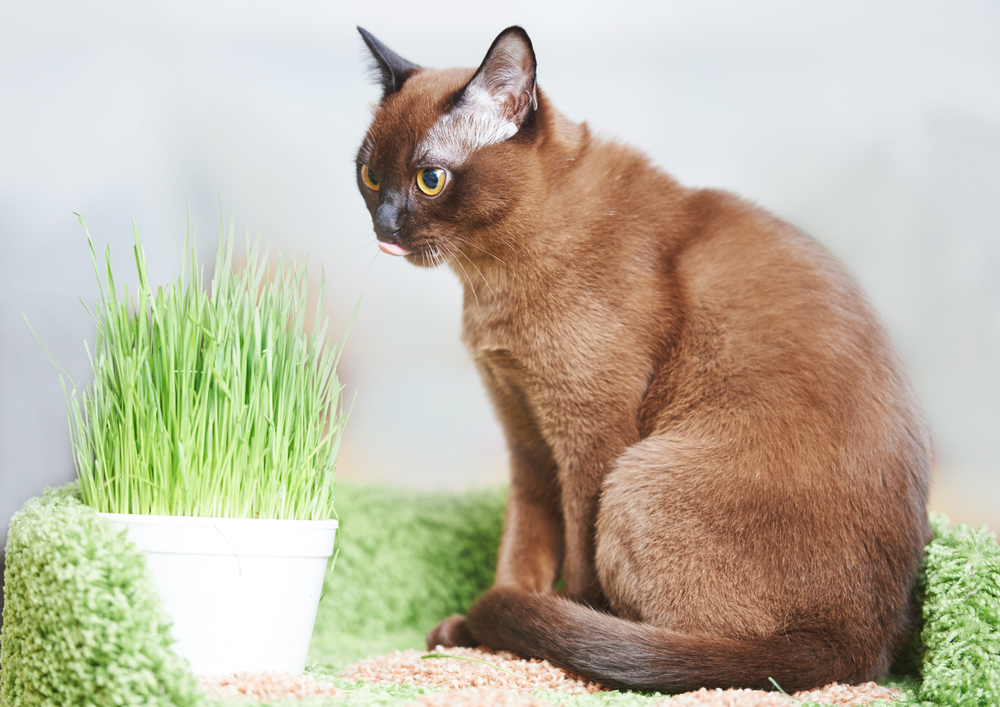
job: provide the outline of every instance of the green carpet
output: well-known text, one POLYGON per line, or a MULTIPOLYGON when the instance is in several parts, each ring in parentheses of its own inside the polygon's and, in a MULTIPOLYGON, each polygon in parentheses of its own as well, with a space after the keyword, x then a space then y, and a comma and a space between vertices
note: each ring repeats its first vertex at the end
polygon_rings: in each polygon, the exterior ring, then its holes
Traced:
MULTIPOLYGON (((170 651, 167 623, 160 610, 141 555, 104 526, 65 486, 30 502, 12 519, 6 551, 4 623, 0 639, 0 703, 6 707, 73 704, 114 705, 213 705, 260 704, 249 700, 201 698, 183 663, 170 651)), ((442 617, 465 610, 491 582, 503 516, 504 494, 499 490, 457 495, 418 493, 341 481, 337 488, 340 552, 320 608, 310 650, 308 671, 321 680, 331 678, 352 662, 396 649, 423 648, 424 634, 442 617)), ((944 518, 933 517, 935 537, 928 550, 919 586, 925 624, 891 683, 903 688, 902 704, 980 707, 1000 705, 1000 549, 993 534, 963 526, 950 528, 944 518)), ((397 706, 413 702, 431 689, 382 684, 367 685, 334 679, 346 697, 271 702, 275 705, 397 706)), ((539 694, 540 699, 570 707, 653 705, 663 696, 613 692, 591 695, 539 694)))
POLYGON ((339 671, 361 658, 386 653, 396 648, 423 648, 426 632, 445 616, 465 611, 480 594, 492 584, 506 497, 500 489, 463 495, 434 495, 392 491, 382 487, 340 482, 337 487, 340 553, 320 607, 308 661, 339 671))

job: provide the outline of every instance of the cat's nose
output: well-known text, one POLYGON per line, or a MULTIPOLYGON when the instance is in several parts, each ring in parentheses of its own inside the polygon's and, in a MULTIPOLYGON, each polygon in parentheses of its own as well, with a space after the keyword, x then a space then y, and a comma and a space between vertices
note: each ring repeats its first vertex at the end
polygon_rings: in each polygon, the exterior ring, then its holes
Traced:
POLYGON ((402 226, 405 216, 402 206, 396 199, 387 198, 378 207, 374 221, 374 226, 378 239, 386 242, 395 243, 397 239, 397 233, 402 226))

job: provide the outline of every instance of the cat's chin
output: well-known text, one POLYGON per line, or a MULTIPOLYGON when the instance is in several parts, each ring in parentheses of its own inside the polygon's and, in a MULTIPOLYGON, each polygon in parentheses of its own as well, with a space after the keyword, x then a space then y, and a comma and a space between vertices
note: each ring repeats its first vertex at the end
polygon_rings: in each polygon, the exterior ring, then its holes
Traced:
POLYGON ((441 256, 439 252, 434 249, 429 251, 419 251, 411 252, 406 256, 406 260, 410 263, 419 267, 434 268, 446 263, 447 259, 441 256))

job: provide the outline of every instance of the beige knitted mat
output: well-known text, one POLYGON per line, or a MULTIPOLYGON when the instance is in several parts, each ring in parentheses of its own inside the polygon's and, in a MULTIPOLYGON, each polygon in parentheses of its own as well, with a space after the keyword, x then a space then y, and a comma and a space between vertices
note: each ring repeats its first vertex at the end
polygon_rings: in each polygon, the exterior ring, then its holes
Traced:
MULTIPOLYGON (((354 664, 341 674, 342 678, 372 682, 390 682, 429 687, 442 691, 426 695, 414 704, 426 707, 553 707, 558 704, 542 700, 528 693, 538 689, 575 694, 603 691, 601 686, 555 667, 546 661, 524 660, 508 652, 477 649, 438 647, 437 652, 457 657, 422 659, 426 653, 413 650, 398 651, 354 664)), ((319 683, 309 676, 297 676, 281 673, 239 673, 233 675, 199 679, 211 697, 248 696, 263 700, 319 695, 334 697, 340 692, 332 686, 319 683)), ((663 699, 657 707, 790 707, 796 703, 780 693, 751 690, 702 690, 663 699)), ((820 689, 792 694, 793 699, 840 706, 868 705, 877 699, 892 699, 899 691, 872 683, 850 686, 833 683, 820 689)))

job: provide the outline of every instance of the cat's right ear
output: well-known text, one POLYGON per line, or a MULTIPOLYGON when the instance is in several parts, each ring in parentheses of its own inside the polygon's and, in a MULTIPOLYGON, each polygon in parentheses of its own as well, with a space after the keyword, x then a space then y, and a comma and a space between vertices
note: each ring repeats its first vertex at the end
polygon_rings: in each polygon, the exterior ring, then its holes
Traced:
POLYGON ((486 110, 510 125, 516 132, 538 104, 536 88, 536 59, 530 39, 524 29, 518 26, 512 26, 500 33, 494 41, 480 67, 462 91, 457 103, 464 106, 475 106, 477 110, 486 110))
POLYGON ((421 67, 404 59, 383 44, 366 30, 358 26, 357 28, 372 55, 374 62, 371 68, 383 89, 382 100, 399 91, 407 79, 421 67))

